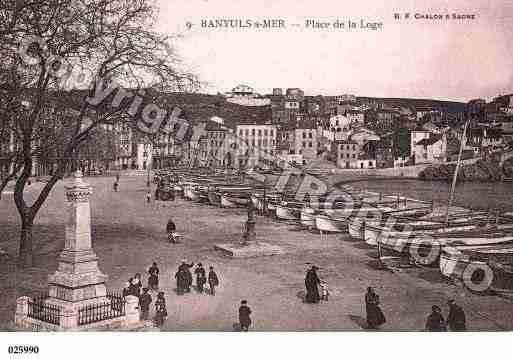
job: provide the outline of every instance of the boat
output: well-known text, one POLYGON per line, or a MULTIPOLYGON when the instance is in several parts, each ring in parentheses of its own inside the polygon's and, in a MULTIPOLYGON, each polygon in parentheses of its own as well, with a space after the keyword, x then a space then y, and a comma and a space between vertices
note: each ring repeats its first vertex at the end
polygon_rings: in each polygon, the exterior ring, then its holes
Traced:
POLYGON ((276 205, 276 218, 280 220, 300 220, 301 210, 304 205, 302 202, 288 202, 284 201, 276 205))
POLYGON ((513 254, 513 245, 503 245, 468 247, 464 248, 456 246, 448 246, 443 248, 440 257, 439 267, 442 274, 447 277, 463 281, 469 289, 482 292, 489 289, 500 292, 508 291, 509 292, 513 291, 513 267, 511 258, 513 254))
POLYGON ((251 194, 248 192, 227 192, 222 194, 221 199, 221 207, 225 208, 229 208, 246 207, 251 199, 251 194))
POLYGON ((315 219, 317 211, 316 210, 306 206, 301 210, 300 215, 300 224, 308 228, 312 228, 316 226, 316 221, 315 219))
POLYGON ((322 233, 326 232, 331 233, 342 233, 347 232, 347 218, 337 218, 326 215, 319 214, 315 216, 315 224, 317 229, 322 233))

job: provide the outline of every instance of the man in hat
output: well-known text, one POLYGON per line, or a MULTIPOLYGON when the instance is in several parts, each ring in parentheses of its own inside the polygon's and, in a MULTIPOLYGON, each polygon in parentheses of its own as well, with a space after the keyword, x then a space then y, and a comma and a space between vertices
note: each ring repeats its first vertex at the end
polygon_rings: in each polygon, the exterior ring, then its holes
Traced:
POLYGON ((247 307, 247 302, 246 300, 242 300, 241 302, 241 306, 239 308, 239 322, 241 331, 248 331, 251 324, 251 317, 250 319, 251 310, 248 305, 247 307))
POLYGON ((465 314, 462 308, 456 304, 452 299, 447 302, 449 307, 449 313, 447 319, 447 323, 451 331, 466 331, 466 319, 465 314))
POLYGON ((320 299, 319 291, 318 286, 320 284, 320 280, 317 274, 317 270, 320 269, 314 265, 306 273, 305 281, 306 293, 305 301, 308 303, 319 303, 320 299))
POLYGON ((210 288, 210 293, 211 295, 215 295, 215 286, 218 286, 219 284, 219 280, 217 275, 214 270, 213 266, 210 266, 209 271, 208 277, 208 281, 210 288))
POLYGON ((198 263, 196 268, 194 272, 196 276, 196 282, 197 290, 199 293, 203 293, 204 289, 204 285, 206 282, 206 273, 204 268, 203 268, 201 263, 198 263))
POLYGON ((186 260, 183 260, 179 267, 177 272, 175 276, 177 280, 177 289, 179 294, 183 294, 185 292, 190 292, 190 287, 192 284, 192 275, 190 271, 190 270, 194 265, 194 263, 189 264, 188 265, 186 260))
POLYGON ((445 321, 441 313, 441 309, 438 305, 433 305, 431 314, 428 317, 426 323, 426 330, 429 331, 437 332, 446 331, 446 326, 445 321))
POLYGON ((149 289, 145 287, 144 289, 143 287, 143 292, 139 298, 140 316, 140 320, 148 320, 149 316, 149 307, 152 301, 151 295, 148 293, 149 289))

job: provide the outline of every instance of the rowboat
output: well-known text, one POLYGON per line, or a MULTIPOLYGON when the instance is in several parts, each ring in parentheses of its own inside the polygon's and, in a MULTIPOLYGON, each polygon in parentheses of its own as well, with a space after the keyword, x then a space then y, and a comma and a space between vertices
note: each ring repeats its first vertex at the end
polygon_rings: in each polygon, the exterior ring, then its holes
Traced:
POLYGON ((276 205, 276 218, 280 220, 296 220, 300 219, 301 210, 304 204, 300 202, 284 202, 276 205))
POLYGON ((301 211, 300 214, 300 224, 306 227, 311 228, 316 226, 316 221, 315 219, 317 211, 314 209, 305 206, 301 211))
POLYGON ((405 255, 412 257, 419 263, 427 265, 437 263, 440 258, 441 248, 449 246, 456 246, 459 248, 469 248, 479 246, 491 246, 513 244, 513 233, 509 232, 503 232, 492 229, 490 230, 479 230, 453 231, 441 233, 433 233, 429 235, 421 236, 410 238, 390 238, 380 237, 376 239, 382 249, 387 249, 405 255))
POLYGON ((248 192, 227 192, 222 194, 221 199, 221 207, 226 208, 235 208, 245 206, 247 206, 249 202, 251 199, 251 194, 248 192))
POLYGON ((494 246, 487 246, 469 247, 465 248, 449 246, 442 248, 439 265, 442 274, 447 277, 463 281, 469 289, 483 291, 489 289, 497 291, 513 291, 513 267, 511 263, 511 257, 513 253, 513 245, 508 245, 502 246, 496 245, 494 246))
POLYGON ((347 232, 347 218, 337 218, 326 215, 319 214, 315 216, 315 223, 316 227, 321 233, 325 232, 334 233, 340 233, 347 232))

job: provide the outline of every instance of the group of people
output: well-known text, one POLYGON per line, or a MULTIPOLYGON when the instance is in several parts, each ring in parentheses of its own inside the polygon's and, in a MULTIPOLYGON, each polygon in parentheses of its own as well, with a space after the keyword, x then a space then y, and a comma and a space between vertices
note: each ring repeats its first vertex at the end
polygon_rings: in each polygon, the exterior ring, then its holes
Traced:
POLYGON ((447 326, 452 331, 466 331, 466 319, 465 314, 463 310, 460 306, 456 304, 454 300, 449 300, 447 303, 449 307, 449 311, 448 315, 447 320, 444 320, 441 309, 438 305, 433 305, 431 314, 428 316, 425 327, 427 331, 435 331, 433 332, 447 331, 447 326))
MULTIPOLYGON (((209 268, 208 276, 202 264, 203 263, 198 263, 194 271, 196 278, 196 291, 200 293, 205 293, 205 286, 208 282, 209 288, 209 295, 215 295, 215 287, 219 285, 219 279, 212 265, 209 268)), ((177 290, 177 294, 182 295, 191 292, 191 287, 193 283, 193 275, 190 268, 194 267, 194 263, 188 264, 186 260, 183 260, 178 269, 175 275, 177 290)))
MULTIPOLYGON (((466 331, 466 321, 465 314, 462 308, 456 304, 454 300, 448 300, 449 310, 447 320, 444 320, 440 307, 435 305, 432 308, 432 313, 428 316, 426 324, 426 330, 431 331, 446 331, 448 326, 451 331, 466 331)), ((314 265, 306 272, 305 283, 306 291, 305 302, 310 303, 318 303, 322 300, 327 300, 329 294, 326 282, 321 281, 316 271, 320 269, 314 265), (322 297, 319 292, 319 285, 322 291, 322 297)), ((380 297, 372 287, 368 287, 365 295, 366 321, 367 329, 376 329, 386 323, 386 319, 380 307, 380 297)))
POLYGON ((154 261, 152 265, 148 270, 148 283, 147 287, 143 287, 140 273, 136 273, 134 277, 130 278, 123 290, 123 296, 125 297, 131 295, 138 297, 139 301, 140 317, 141 320, 148 320, 149 318, 150 306, 153 301, 150 291, 157 292, 157 297, 155 303, 155 313, 154 322, 159 327, 163 325, 167 317, 167 311, 165 299, 165 294, 163 291, 159 291, 159 270, 157 265, 154 261))

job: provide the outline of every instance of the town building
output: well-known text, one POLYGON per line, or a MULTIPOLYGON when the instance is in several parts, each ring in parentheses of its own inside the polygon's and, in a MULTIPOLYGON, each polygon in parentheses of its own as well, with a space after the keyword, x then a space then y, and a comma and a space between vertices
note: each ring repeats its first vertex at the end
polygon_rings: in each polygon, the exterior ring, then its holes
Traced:
MULTIPOLYGON (((442 163, 447 161, 448 154, 447 151, 447 134, 433 134, 428 132, 426 137, 424 137, 418 141, 414 141, 412 148, 412 153, 414 164, 437 163, 442 163)), ((425 135, 419 132, 418 135, 425 135)))

